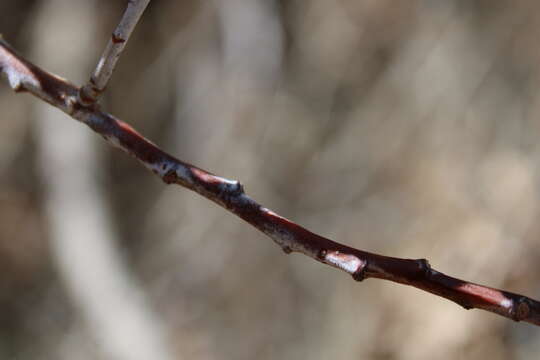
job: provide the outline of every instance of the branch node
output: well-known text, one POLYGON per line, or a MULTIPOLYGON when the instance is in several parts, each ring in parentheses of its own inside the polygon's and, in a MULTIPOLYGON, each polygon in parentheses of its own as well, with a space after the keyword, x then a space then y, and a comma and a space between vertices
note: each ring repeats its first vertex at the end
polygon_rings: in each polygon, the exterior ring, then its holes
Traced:
POLYGON ((90 83, 83 86, 79 89, 77 97, 77 101, 83 106, 89 106, 95 104, 99 96, 105 89, 99 89, 91 83, 90 83))
POLYGON ((419 268, 418 275, 419 278, 430 278, 430 277, 432 273, 432 269, 427 259, 419 259, 415 260, 419 268))
POLYGON ((353 273, 352 276, 354 280, 360 282, 366 279, 367 278, 366 274, 366 270, 368 266, 368 261, 366 260, 364 260, 363 265, 358 268, 358 270, 353 273))
POLYGON ((178 176, 175 170, 173 169, 172 169, 163 175, 162 179, 164 183, 169 184, 176 183, 178 178, 178 176))
POLYGON ((235 181, 233 185, 232 183, 232 188, 230 191, 230 195, 235 196, 239 196, 245 193, 243 183, 242 185, 239 181, 235 181))
POLYGON ((517 322, 521 321, 525 319, 529 316, 530 312, 530 306, 529 299, 526 297, 522 296, 517 299, 513 300, 513 305, 511 310, 510 313, 512 319, 517 322))
POLYGON ((324 262, 325 259, 328 252, 326 251, 328 250, 322 249, 321 249, 317 254, 316 256, 319 261, 324 262))
POLYGON ((292 251, 291 247, 284 245, 286 246, 282 246, 282 250, 283 250, 285 254, 289 254, 293 252, 292 251))
POLYGON ((111 41, 116 44, 121 43, 127 42, 125 41, 127 40, 121 37, 122 36, 117 35, 113 32, 111 36, 111 41))
POLYGON ((13 84, 12 85, 12 89, 17 93, 23 92, 27 90, 25 88, 22 83, 23 82, 18 81, 13 84))

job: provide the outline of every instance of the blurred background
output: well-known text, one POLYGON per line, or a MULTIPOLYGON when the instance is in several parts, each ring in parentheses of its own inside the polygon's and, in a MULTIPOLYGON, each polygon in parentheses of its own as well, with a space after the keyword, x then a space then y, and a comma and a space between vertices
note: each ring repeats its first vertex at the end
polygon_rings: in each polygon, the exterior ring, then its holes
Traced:
MULTIPOLYGON (((322 235, 354 247, 397 257, 427 258, 437 271, 540 299, 539 195, 540 121, 540 2, 531 0, 401 0, 293 0, 157 1, 152 2, 132 37, 103 98, 103 107, 179 158, 226 177, 240 180, 250 195, 265 206, 322 235)), ((84 126, 30 96, 16 95, 2 82, 0 94, 0 359, 323 359, 530 359, 540 351, 540 331, 532 325, 514 322, 479 310, 467 311, 450 302, 412 288, 377 280, 354 283, 349 276, 299 255, 287 256, 268 238, 214 204, 182 188, 165 185, 128 156, 114 149, 84 126)), ((5 0, 0 2, 0 30, 8 42, 37 64, 80 85, 86 82, 124 10, 127 1, 5 0)))

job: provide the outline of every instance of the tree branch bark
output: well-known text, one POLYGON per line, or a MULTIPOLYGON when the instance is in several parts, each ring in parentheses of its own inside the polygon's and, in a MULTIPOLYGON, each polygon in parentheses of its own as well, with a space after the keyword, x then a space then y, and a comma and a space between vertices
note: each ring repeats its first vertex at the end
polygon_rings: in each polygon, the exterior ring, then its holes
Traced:
POLYGON ((86 107, 78 101, 79 88, 67 81, 41 69, 17 54, 6 42, 0 39, 0 70, 6 77, 11 87, 17 92, 27 91, 65 112, 73 118, 80 121, 105 138, 110 144, 121 149, 132 156, 168 184, 177 184, 194 191, 232 212, 270 237, 287 253, 296 252, 302 253, 317 261, 345 271, 358 281, 368 278, 379 278, 415 287, 452 301, 467 309, 478 308, 515 320, 540 325, 540 302, 525 296, 476 284, 448 276, 433 269, 425 259, 403 259, 375 254, 352 248, 320 236, 280 216, 259 204, 248 196, 239 182, 222 178, 176 158, 165 152, 145 138, 127 124, 104 112, 94 103, 86 107))

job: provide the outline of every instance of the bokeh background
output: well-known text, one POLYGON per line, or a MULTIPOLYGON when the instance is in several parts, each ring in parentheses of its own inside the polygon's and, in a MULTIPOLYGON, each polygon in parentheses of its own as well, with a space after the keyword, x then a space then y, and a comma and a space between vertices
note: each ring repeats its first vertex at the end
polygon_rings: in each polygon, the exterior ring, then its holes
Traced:
MULTIPOLYGON (((262 204, 320 234, 358 248, 399 257, 428 258, 435 268, 450 275, 540 298, 540 178, 540 2, 532 0, 339 0, 260 0, 156 1, 152 2, 127 47, 103 99, 103 106, 179 158, 243 183, 248 193, 262 204)), ((212 203, 182 188, 165 185, 128 156, 114 149, 82 125, 28 95, 15 95, 4 82, 0 88, 0 359, 126 359, 531 359, 540 351, 540 331, 532 325, 516 323, 482 311, 467 311, 445 300, 407 287, 375 279, 356 284, 346 275, 299 255, 287 256, 265 236, 212 203)), ((127 2, 104 0, 4 0, 0 2, 0 30, 6 40, 37 64, 78 84, 86 82, 127 2)))

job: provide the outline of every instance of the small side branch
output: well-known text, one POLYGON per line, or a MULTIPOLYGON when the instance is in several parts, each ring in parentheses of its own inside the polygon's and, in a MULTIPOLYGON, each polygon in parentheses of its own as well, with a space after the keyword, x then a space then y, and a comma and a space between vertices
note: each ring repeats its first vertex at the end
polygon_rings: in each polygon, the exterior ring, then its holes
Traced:
POLYGON ((285 253, 297 252, 302 253, 317 261, 345 271, 358 281, 368 278, 379 278, 415 287, 452 301, 467 309, 476 308, 492 312, 516 321, 524 321, 540 326, 540 302, 521 295, 480 285, 448 276, 433 269, 425 259, 402 259, 375 254, 352 248, 315 234, 262 206, 245 194, 243 187, 239 182, 222 178, 178 159, 168 154, 146 139, 127 124, 93 106, 85 106, 75 101, 79 89, 67 81, 40 69, 17 54, 7 43, 0 39, 0 71, 6 76, 11 87, 16 91, 27 91, 58 108, 87 125, 113 145, 128 153, 168 184, 177 184, 196 192, 235 214, 267 235, 282 248, 285 253))
POLYGON ((78 100, 85 105, 89 105, 96 102, 105 89, 110 78, 114 70, 116 64, 130 36, 143 13, 150 1, 151 0, 129 0, 128 5, 119 24, 113 33, 101 57, 95 70, 88 83, 81 87, 78 100))

